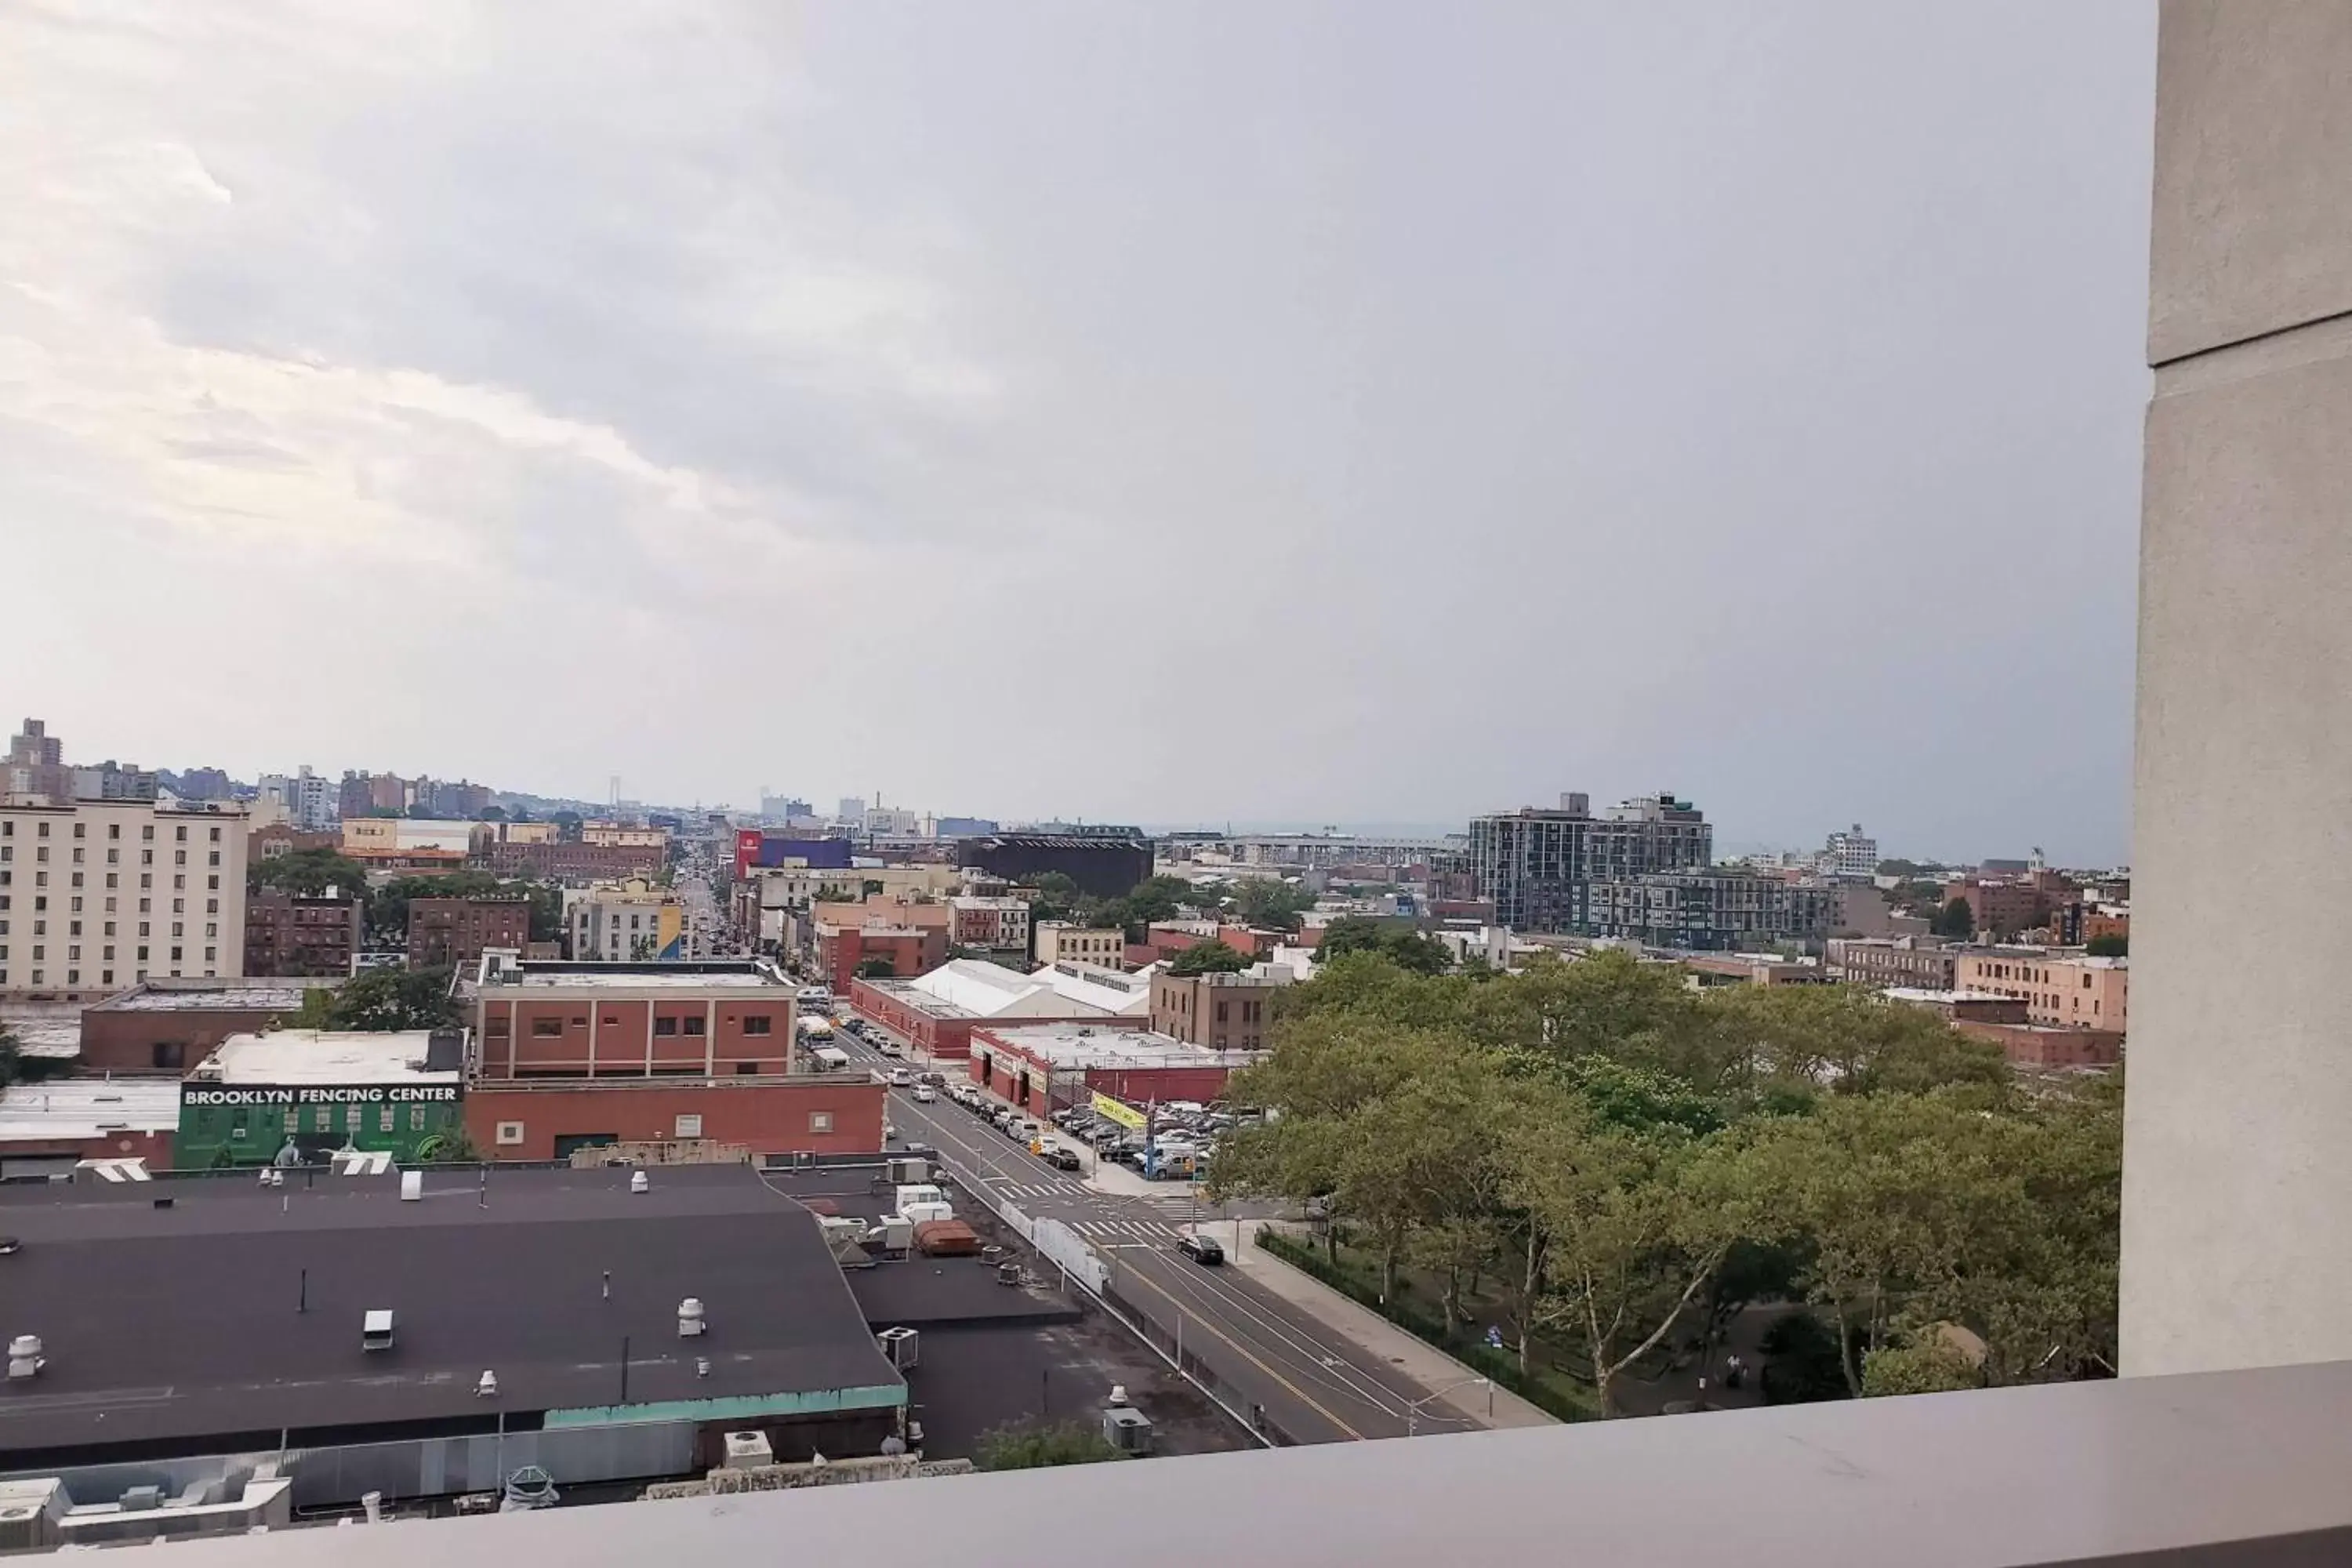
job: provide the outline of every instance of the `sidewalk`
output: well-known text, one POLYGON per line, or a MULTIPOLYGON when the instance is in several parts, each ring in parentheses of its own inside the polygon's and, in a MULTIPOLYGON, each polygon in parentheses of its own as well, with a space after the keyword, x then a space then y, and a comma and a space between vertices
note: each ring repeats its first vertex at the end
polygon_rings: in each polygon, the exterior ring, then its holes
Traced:
MULTIPOLYGON (((1429 1390, 1446 1390, 1438 1401, 1481 1426, 1491 1428, 1538 1426, 1559 1424, 1556 1417, 1500 1386, 1479 1386, 1479 1373, 1254 1244, 1255 1222, 1245 1222, 1240 1246, 1228 1249, 1228 1262, 1246 1271, 1253 1280, 1313 1317, 1369 1354, 1395 1366, 1429 1390)), ((1234 1228, 1229 1221, 1202 1226, 1223 1242, 1234 1228)))

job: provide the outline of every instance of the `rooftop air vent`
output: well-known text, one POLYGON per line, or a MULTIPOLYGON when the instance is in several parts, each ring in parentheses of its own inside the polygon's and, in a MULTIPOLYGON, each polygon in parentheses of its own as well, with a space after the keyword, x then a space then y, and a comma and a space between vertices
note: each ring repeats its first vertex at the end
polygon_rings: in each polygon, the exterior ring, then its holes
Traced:
POLYGON ((394 1312, 389 1309, 367 1310, 363 1316, 362 1345, 364 1352, 388 1351, 394 1343, 394 1312))

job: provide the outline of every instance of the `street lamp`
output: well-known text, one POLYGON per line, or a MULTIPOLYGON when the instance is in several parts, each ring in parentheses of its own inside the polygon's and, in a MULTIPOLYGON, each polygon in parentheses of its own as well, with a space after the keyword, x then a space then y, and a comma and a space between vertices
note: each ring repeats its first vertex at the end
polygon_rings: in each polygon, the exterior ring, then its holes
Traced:
POLYGON ((1406 1410, 1408 1424, 1407 1437, 1416 1436, 1419 1415, 1423 1405, 1457 1389, 1467 1386, 1485 1386, 1489 1391, 1489 1418, 1492 1415, 1492 1400, 1493 1380, 1486 1376, 1475 1376, 1456 1381, 1408 1404, 1406 1410))

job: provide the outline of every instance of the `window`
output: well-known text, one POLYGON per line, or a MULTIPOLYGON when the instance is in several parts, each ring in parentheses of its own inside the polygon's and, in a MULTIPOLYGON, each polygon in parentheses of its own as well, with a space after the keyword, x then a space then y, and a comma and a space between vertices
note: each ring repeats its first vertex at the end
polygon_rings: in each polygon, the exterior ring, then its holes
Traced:
POLYGON ((183 1042, 155 1042, 152 1047, 152 1066, 158 1069, 179 1069, 183 1067, 185 1047, 183 1042))
POLYGON ((81 847, 77 846, 73 850, 73 861, 76 865, 84 863, 85 852, 81 847))
POLYGON ((116 889, 119 885, 119 874, 112 872, 106 873, 105 886, 110 889, 116 889))
POLYGON ((108 838, 112 839, 119 839, 121 836, 121 824, 110 824, 108 829, 108 838))
POLYGON ((150 958, 149 948, 146 944, 142 944, 137 947, 136 957, 139 962, 144 963, 150 958))
POLYGON ((151 934, 151 921, 142 921, 138 923, 138 935, 143 938, 151 934))
POLYGON ((187 829, 185 826, 175 826, 175 841, 183 843, 187 841, 187 829))
POLYGON ((828 1111, 811 1111, 809 1115, 809 1131, 814 1134, 830 1133, 833 1130, 833 1114, 828 1111))
POLYGON ((37 836, 42 837, 48 837, 50 831, 50 824, 45 820, 37 825, 37 836))
POLYGON ((490 1016, 487 1022, 486 1034, 488 1038, 505 1038, 509 1033, 509 1020, 506 1016, 499 1015, 490 1016))
POLYGON ((208 864, 215 867, 220 866, 221 861, 221 855, 219 850, 209 851, 208 864))
POLYGON ((702 1116, 698 1113, 679 1113, 675 1119, 675 1137, 680 1139, 699 1139, 702 1135, 702 1116))
POLYGON ((559 1037, 563 1032, 562 1020, 559 1017, 535 1017, 532 1021, 532 1035, 537 1037, 559 1037))
POLYGON ((217 843, 222 842, 222 828, 216 825, 209 828, 209 842, 217 843))
POLYGON ((391 1103, 386 1103, 379 1108, 378 1121, 378 1132, 388 1134, 394 1131, 395 1108, 391 1103))
POLYGON ((1220 999, 1215 1005, 1215 1021, 1222 1024, 1228 1020, 1229 1003, 1220 999))
POLYGON ((741 1032, 747 1036, 769 1036, 772 1032, 772 1016, 762 1015, 746 1015, 741 1021, 741 1032))
POLYGON ((184 956, 182 947, 175 945, 171 948, 170 956, 171 961, 174 963, 182 962, 184 956))
POLYGON ((141 864, 152 866, 153 862, 153 851, 150 849, 142 849, 141 853, 141 864))
POLYGON ((654 1022, 654 1034, 658 1037, 676 1036, 678 1032, 678 1019, 675 1017, 656 1017, 654 1022))
POLYGON ((740 1060, 736 1065, 736 1072, 738 1076, 752 1076, 759 1073, 761 1064, 752 1060, 740 1060))
POLYGON ((496 1143, 502 1146, 517 1146, 522 1144, 525 1139, 525 1124, 520 1121, 501 1121, 496 1124, 495 1140, 496 1143))
POLYGON ((701 1017, 688 1016, 682 1020, 684 1027, 684 1034, 690 1037, 700 1037, 705 1035, 707 1020, 701 1017))

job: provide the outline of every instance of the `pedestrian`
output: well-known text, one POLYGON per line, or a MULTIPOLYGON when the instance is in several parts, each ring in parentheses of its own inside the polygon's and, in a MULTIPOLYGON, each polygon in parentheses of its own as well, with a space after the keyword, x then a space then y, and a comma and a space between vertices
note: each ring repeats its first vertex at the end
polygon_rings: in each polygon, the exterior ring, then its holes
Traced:
POLYGON ((1736 1352, 1727 1357, 1725 1384, 1727 1388, 1737 1389, 1741 1386, 1744 1375, 1744 1361, 1736 1352))

